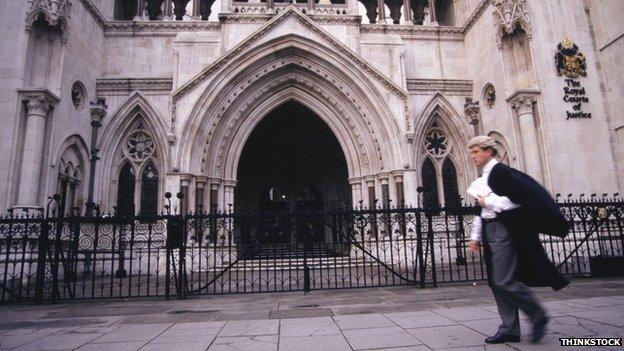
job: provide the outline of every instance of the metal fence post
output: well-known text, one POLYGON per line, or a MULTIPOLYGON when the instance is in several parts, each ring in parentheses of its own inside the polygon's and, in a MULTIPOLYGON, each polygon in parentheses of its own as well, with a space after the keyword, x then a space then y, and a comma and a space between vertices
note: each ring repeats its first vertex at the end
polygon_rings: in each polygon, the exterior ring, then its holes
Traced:
POLYGON ((49 243, 48 238, 48 231, 49 233, 48 223, 46 219, 41 219, 41 229, 39 238, 38 243, 38 249, 37 266, 36 277, 35 300, 35 304, 43 304, 43 299, 45 284, 45 275, 46 257, 48 250, 49 243))

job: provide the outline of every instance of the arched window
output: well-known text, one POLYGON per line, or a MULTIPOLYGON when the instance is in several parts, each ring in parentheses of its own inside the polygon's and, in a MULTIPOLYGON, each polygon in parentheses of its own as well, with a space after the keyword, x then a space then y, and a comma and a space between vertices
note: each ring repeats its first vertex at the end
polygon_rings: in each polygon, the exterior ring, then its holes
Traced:
POLYGON ((116 213, 119 215, 133 215, 135 206, 134 202, 135 184, 136 179, 134 170, 130 163, 126 162, 120 172, 118 186, 118 195, 116 213))
POLYGON ((152 135, 144 126, 142 119, 140 119, 125 137, 122 149, 122 157, 125 161, 120 171, 117 198, 117 214, 122 215, 138 214, 145 215, 156 215, 158 211, 159 185, 159 172, 157 167, 157 163, 156 143, 152 135))
POLYGON ((142 175, 141 184, 141 215, 156 215, 157 213, 158 180, 158 173, 152 162, 149 162, 145 168, 142 175))
POLYGON ((446 158, 443 164, 442 169, 442 176, 444 191, 444 201, 446 207, 459 207, 461 203, 458 188, 457 175, 455 167, 453 163, 450 158, 446 158))
POLYGON ((421 166, 422 185, 424 189, 423 202, 423 207, 439 206, 450 208, 461 206, 461 200, 459 192, 458 171, 455 161, 458 156, 455 150, 460 150, 457 144, 452 142, 445 130, 445 126, 441 121, 439 116, 435 116, 422 140, 421 150, 424 155, 424 160, 421 166))
POLYGON ((427 158, 423 163, 421 172, 422 176, 422 182, 424 190, 423 199, 423 208, 437 207, 439 206, 438 195, 437 179, 436 172, 434 165, 431 159, 427 158))
POLYGON ((84 204, 82 184, 84 166, 83 161, 85 156, 82 155, 77 144, 72 144, 65 149, 61 156, 59 163, 59 170, 57 186, 57 192, 60 196, 58 207, 58 214, 65 216, 75 214, 79 214, 81 206, 84 204))

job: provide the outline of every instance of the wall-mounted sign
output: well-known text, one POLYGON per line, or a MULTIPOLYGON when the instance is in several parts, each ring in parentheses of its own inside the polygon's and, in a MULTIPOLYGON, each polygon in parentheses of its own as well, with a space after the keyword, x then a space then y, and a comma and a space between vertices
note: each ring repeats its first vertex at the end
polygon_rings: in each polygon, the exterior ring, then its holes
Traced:
POLYGON ((586 91, 580 80, 574 78, 581 76, 586 77, 586 61, 585 57, 579 50, 577 45, 573 43, 570 39, 565 38, 558 44, 555 56, 555 62, 558 75, 567 77, 563 88, 564 94, 563 101, 570 104, 571 110, 566 110, 566 119, 591 118, 593 114, 583 111, 583 103, 589 103, 589 99, 586 95, 586 91))

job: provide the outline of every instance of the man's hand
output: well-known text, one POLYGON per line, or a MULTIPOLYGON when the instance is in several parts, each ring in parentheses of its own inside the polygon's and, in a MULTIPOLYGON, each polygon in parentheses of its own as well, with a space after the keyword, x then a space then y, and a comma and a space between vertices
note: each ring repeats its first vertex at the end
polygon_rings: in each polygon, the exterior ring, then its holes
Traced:
POLYGON ((477 253, 479 250, 479 241, 473 240, 471 240, 469 244, 469 246, 470 250, 474 253, 477 253))
POLYGON ((477 199, 478 204, 482 207, 486 207, 485 201, 485 197, 481 196, 480 195, 477 199))

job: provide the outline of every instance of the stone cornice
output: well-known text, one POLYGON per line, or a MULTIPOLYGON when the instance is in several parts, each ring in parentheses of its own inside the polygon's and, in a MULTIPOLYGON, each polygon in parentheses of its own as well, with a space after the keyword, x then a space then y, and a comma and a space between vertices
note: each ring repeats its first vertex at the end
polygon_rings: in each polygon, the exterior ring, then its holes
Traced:
POLYGON ((109 21, 106 25, 105 35, 109 36, 118 35, 152 35, 156 34, 169 35, 176 35, 180 32, 195 32, 200 31, 204 32, 209 31, 220 31, 221 26, 220 23, 203 21, 109 21))
POLYGON ((404 25, 372 24, 363 24, 361 27, 361 33, 392 34, 396 34, 417 39, 435 39, 458 40, 463 40, 464 36, 464 32, 461 27, 441 26, 404 25))
POLYGON ((166 94, 171 92, 173 85, 173 78, 101 78, 96 80, 96 90, 98 95, 103 94, 101 95, 127 94, 133 91, 137 90, 149 92, 160 92, 166 94))
POLYGON ((472 95, 473 83, 471 80, 435 79, 407 79, 407 88, 410 94, 418 95, 423 94, 428 95, 434 92, 443 92, 450 95, 456 94, 457 95, 472 95))

